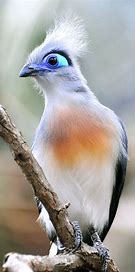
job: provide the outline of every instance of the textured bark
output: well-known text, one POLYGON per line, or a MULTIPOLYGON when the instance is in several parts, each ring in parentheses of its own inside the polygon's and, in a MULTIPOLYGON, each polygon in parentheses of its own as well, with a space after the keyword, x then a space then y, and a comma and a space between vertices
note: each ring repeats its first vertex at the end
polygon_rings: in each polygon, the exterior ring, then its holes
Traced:
POLYGON ((68 219, 67 214, 67 208, 61 204, 56 194, 51 187, 46 178, 41 168, 32 154, 31 151, 26 143, 23 138, 22 135, 12 122, 5 109, 0 105, 0 135, 9 145, 14 158, 14 159, 20 167, 27 179, 33 187, 35 194, 40 200, 43 204, 47 210, 54 225, 58 235, 60 239, 64 246, 69 247, 73 247, 74 243, 74 235, 73 228, 68 219))
MULTIPOLYGON (((5 256, 6 261, 3 265, 3 270, 7 272, 60 272, 66 272, 73 271, 78 268, 80 269, 85 268, 87 268, 93 271, 100 272, 101 270, 101 261, 98 255, 98 253, 93 250, 88 246, 84 244, 79 251, 75 254, 58 255, 53 257, 45 256, 40 257, 42 256, 23 255, 16 253, 10 253, 5 256)), ((108 265, 108 272, 119 272, 119 271, 116 267, 113 261, 111 260, 108 265)))
MULTIPOLYGON (((74 246, 74 233, 72 225, 69 221, 67 214, 67 210, 68 204, 62 205, 59 200, 56 194, 52 189, 47 180, 41 168, 33 156, 29 148, 23 138, 22 135, 11 121, 11 120, 6 111, 1 105, 0 108, 0 135, 9 145, 12 153, 15 160, 22 170, 26 178, 32 186, 35 193, 48 211, 50 218, 53 223, 59 237, 63 244, 66 248, 70 248, 74 246)), ((39 256, 23 255, 16 253, 10 253, 6 255, 3 266, 3 270, 7 272, 31 272, 35 271, 39 272, 48 271, 71 271, 72 269, 86 267, 95 271, 101 271, 101 262, 100 258, 96 252, 84 243, 83 242, 81 248, 74 254, 58 255, 54 257, 45 256, 43 257, 39 256)), ((108 271, 113 272, 118 272, 118 270, 111 259, 108 264, 108 271)))

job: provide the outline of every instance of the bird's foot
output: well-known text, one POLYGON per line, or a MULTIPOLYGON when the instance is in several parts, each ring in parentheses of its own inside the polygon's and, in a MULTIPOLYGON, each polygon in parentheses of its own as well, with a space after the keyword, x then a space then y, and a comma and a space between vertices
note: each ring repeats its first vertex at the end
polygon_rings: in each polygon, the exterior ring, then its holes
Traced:
POLYGON ((107 272, 108 265, 109 259, 110 261, 109 251, 103 244, 100 239, 100 238, 98 234, 96 230, 95 232, 94 228, 91 235, 92 242, 93 240, 93 245, 97 250, 101 258, 102 262, 102 272, 107 272))
POLYGON ((56 238, 57 250, 57 254, 59 254, 63 253, 66 249, 61 242, 59 238, 59 237, 56 238))
POLYGON ((55 239, 51 244, 51 246, 49 252, 49 256, 52 257, 56 255, 61 254, 65 252, 65 248, 60 241, 60 240, 57 236, 55 239))
POLYGON ((81 246, 82 240, 82 235, 80 227, 78 222, 76 221, 71 222, 72 225, 74 230, 75 240, 75 244, 73 248, 65 248, 62 244, 59 238, 57 237, 56 241, 58 252, 57 250, 57 254, 63 253, 63 252, 67 253, 71 254, 69 253, 73 253, 81 246))
POLYGON ((75 245, 71 252, 73 253, 74 252, 78 249, 79 249, 79 248, 81 245, 83 239, 82 238, 82 234, 78 221, 74 221, 70 224, 72 224, 74 230, 75 240, 75 245))

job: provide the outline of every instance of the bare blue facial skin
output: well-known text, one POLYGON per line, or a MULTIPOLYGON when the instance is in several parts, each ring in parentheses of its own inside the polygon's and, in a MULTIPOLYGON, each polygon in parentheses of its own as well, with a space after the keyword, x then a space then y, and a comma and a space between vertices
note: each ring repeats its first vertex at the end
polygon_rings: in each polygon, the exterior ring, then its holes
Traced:
POLYGON ((70 65, 69 64, 66 58, 66 57, 63 56, 59 54, 55 53, 51 53, 44 58, 41 63, 35 64, 28 64, 24 66, 20 72, 19 76, 22 77, 33 76, 37 75, 35 74, 41 75, 45 72, 52 72, 62 67, 66 67, 70 65))

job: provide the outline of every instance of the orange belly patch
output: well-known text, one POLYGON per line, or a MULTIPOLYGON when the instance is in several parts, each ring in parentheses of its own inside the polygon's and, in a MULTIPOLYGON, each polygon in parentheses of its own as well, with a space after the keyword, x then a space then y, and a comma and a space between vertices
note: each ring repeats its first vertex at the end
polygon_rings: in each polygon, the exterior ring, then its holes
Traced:
POLYGON ((109 130, 108 127, 104 126, 101 121, 99 121, 97 117, 92 116, 86 112, 79 110, 72 109, 68 110, 64 109, 63 111, 61 110, 56 114, 54 122, 52 122, 50 130, 52 136, 49 138, 51 139, 50 144, 54 155, 57 162, 62 165, 68 166, 72 166, 81 160, 86 160, 90 158, 95 158, 101 161, 105 159, 109 153, 112 143, 112 131, 109 130))

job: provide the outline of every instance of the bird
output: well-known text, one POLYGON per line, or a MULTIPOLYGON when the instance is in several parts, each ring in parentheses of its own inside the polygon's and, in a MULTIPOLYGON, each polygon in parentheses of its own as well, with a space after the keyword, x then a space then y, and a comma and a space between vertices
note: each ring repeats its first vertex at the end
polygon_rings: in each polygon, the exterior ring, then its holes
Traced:
MULTIPOLYGON (((81 72, 80 59, 84 59, 84 54, 88 54, 87 35, 82 20, 75 15, 65 15, 55 20, 54 26, 49 29, 43 42, 31 52, 25 64, 20 72, 20 77, 32 77, 43 94, 45 105, 41 119, 35 133, 32 149, 33 154, 42 168, 48 181, 52 186, 62 203, 70 203, 68 211, 70 221, 76 223, 72 224, 77 232, 77 224, 80 228, 83 241, 89 245, 95 247, 104 261, 103 267, 102 271, 107 271, 107 262, 109 258, 108 249, 102 244, 110 228, 115 217, 125 179, 127 162, 128 142, 125 127, 120 118, 109 108, 103 105, 89 87, 87 81, 81 72)), ((57 254, 63 247, 58 237, 47 211, 38 198, 36 198, 39 211, 39 221, 44 229, 48 234, 49 238, 52 243, 50 250, 50 256, 57 254)), ((81 242, 81 237, 77 244, 81 242)))

